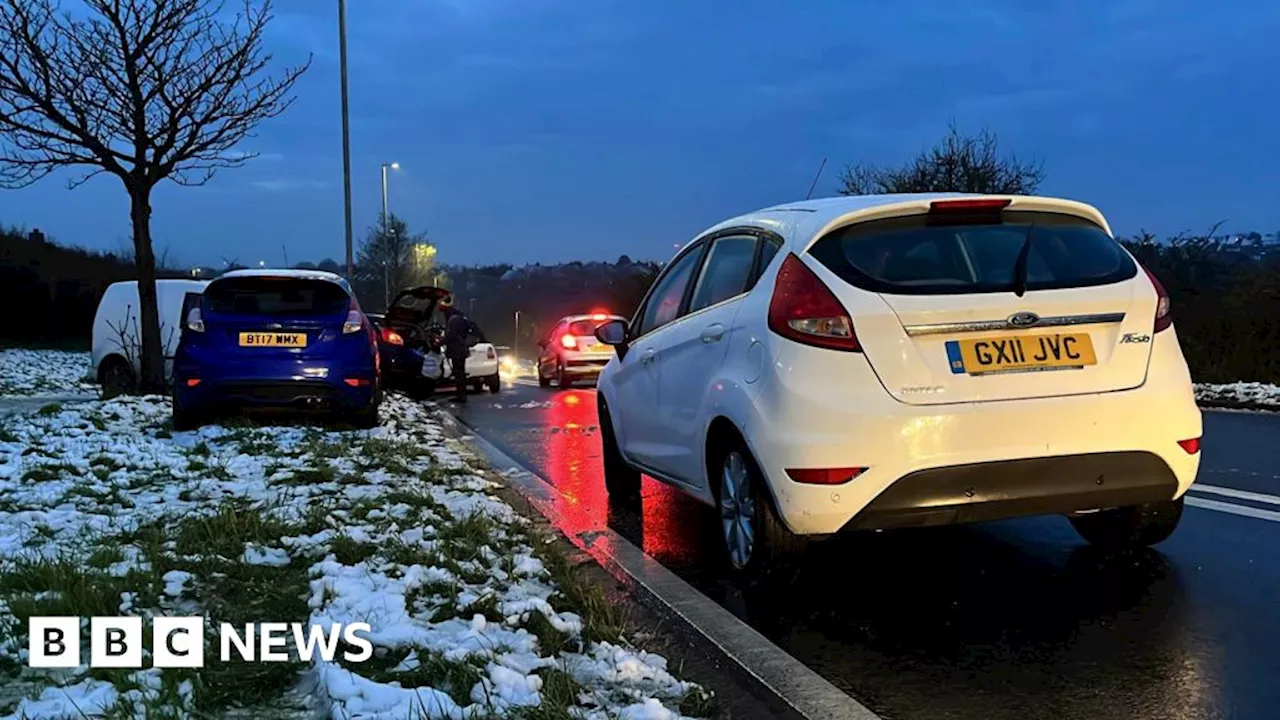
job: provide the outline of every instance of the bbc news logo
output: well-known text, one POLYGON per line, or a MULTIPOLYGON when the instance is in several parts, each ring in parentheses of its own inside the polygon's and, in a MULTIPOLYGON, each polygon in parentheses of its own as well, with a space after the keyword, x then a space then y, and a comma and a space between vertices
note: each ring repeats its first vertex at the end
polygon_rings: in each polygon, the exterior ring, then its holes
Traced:
MULTIPOLYGON (((299 659, 332 661, 343 646, 342 658, 349 662, 363 662, 373 656, 373 645, 366 636, 372 629, 367 623, 335 624, 326 627, 301 623, 253 623, 238 627, 222 622, 219 629, 219 656, 222 662, 237 660, 252 662, 290 662, 290 639, 299 659)), ((206 625, 204 617, 152 617, 150 634, 151 668, 200 668, 204 666, 206 625)), ((92 617, 89 623, 90 668, 142 668, 145 633, 141 617, 92 617)), ((35 668, 75 668, 81 666, 81 617, 36 617, 29 620, 29 666, 35 668)))

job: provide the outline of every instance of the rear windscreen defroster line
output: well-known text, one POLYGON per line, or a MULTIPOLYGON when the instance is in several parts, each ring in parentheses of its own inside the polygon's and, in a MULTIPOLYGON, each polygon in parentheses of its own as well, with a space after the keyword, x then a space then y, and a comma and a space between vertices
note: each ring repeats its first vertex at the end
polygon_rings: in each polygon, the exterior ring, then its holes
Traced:
POLYGON ((1020 288, 1024 279, 1026 291, 1087 287, 1121 282, 1136 276, 1137 266, 1119 244, 1097 225, 1076 216, 1055 213, 1006 211, 997 215, 986 215, 980 223, 959 221, 951 225, 923 214, 855 224, 832 232, 816 241, 809 254, 846 282, 869 291, 901 295, 925 295, 1012 292, 1020 288), (1019 255, 1026 244, 1025 277, 1019 278, 1019 255))

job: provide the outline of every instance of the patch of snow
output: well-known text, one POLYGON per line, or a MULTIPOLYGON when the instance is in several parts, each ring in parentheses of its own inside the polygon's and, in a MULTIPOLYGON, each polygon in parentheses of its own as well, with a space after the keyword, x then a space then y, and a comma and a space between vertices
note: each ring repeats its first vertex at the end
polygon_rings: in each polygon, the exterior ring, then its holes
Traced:
POLYGON ((242 559, 245 564, 250 565, 272 566, 279 567, 286 566, 291 562, 288 552, 280 548, 260 547, 251 544, 247 544, 242 559))
POLYGON ((1256 382, 1235 382, 1237 383, 1221 384, 1197 383, 1195 387, 1197 400, 1205 404, 1252 408, 1257 409, 1272 409, 1280 411, 1280 386, 1256 382))
MULTIPOLYGON (((695 687, 671 675, 663 658, 626 645, 582 641, 583 619, 562 607, 553 578, 533 548, 528 522, 492 492, 497 486, 472 468, 477 458, 446 433, 430 409, 393 394, 383 405, 382 425, 370 431, 336 432, 296 426, 257 428, 211 426, 170 436, 168 398, 148 397, 83 402, 55 412, 10 416, 0 437, 0 576, 31 560, 61 561, 120 582, 119 612, 141 615, 200 614, 200 595, 220 573, 205 577, 177 551, 201 553, 201 543, 166 533, 159 549, 128 539, 148 526, 172 529, 187 521, 216 518, 229 507, 251 508, 273 527, 291 528, 280 537, 262 535, 216 556, 217 561, 260 567, 262 572, 307 573, 309 617, 272 619, 318 624, 366 622, 377 653, 403 658, 387 670, 366 670, 358 663, 314 659, 315 695, 327 698, 334 718, 504 717, 542 703, 542 673, 553 667, 567 673, 584 689, 571 716, 591 720, 613 717, 678 718, 678 702, 695 687), (401 687, 401 678, 419 678, 428 662, 465 664, 478 680, 469 688, 401 687), (543 648, 528 623, 539 615, 566 638, 555 653, 543 648), (155 587, 142 583, 161 558, 166 569, 155 587), (460 552, 458 535, 480 533, 480 541, 460 552)), ((21 702, 0 700, 0 711, 30 718, 116 713, 142 717, 159 702, 166 716, 185 716, 201 684, 164 685, 164 669, 133 672, 122 686, 87 678, 82 669, 30 677, 36 684, 21 702)), ((23 660, 26 650, 25 628, 7 608, 12 596, 0 595, 0 660, 23 660)), ((26 599, 54 598, 33 590, 26 599)))
POLYGON ((96 394, 97 386, 88 381, 91 358, 89 353, 46 350, 0 349, 0 397, 27 397, 47 395, 96 394))

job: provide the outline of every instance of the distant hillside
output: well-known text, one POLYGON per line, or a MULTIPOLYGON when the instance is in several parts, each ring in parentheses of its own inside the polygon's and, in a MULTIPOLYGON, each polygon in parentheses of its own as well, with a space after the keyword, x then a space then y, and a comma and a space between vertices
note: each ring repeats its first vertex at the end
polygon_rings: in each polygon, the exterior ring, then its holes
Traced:
MULTIPOLYGON (((0 228, 0 307, 6 308, 4 322, 0 324, 0 346, 11 345, 73 347, 88 348, 93 316, 105 288, 113 282, 137 278, 132 260, 110 253, 94 252, 57 245, 37 230, 29 232, 16 228, 0 228)), ((170 271, 169 276, 181 275, 170 271)))
POLYGON ((660 265, 649 262, 633 262, 624 256, 617 263, 575 262, 553 265, 530 265, 519 267, 504 265, 477 267, 442 266, 446 286, 453 290, 461 309, 471 313, 490 339, 501 344, 515 345, 515 312, 520 311, 520 346, 523 352, 531 349, 539 336, 545 335, 558 318, 567 315, 602 310, 630 316, 657 274, 660 265))

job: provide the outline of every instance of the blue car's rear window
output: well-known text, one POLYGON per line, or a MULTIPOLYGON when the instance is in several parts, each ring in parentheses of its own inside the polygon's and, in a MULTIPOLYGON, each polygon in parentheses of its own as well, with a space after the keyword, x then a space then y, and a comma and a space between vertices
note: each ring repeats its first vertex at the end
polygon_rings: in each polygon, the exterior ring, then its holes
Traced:
POLYGON ((332 282, 295 278, 248 277, 215 281, 204 292, 206 308, 215 313, 246 315, 289 316, 310 316, 335 315, 344 312, 350 304, 350 298, 344 289, 332 282))

